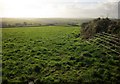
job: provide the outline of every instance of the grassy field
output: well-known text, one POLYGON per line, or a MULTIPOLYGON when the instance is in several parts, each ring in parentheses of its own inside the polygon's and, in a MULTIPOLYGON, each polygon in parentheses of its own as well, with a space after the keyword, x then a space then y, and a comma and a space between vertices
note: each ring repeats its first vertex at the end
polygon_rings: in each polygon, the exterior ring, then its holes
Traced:
POLYGON ((100 46, 96 43, 95 42, 100 42, 100 41, 93 39, 92 42, 88 41, 84 41, 79 37, 80 35, 80 27, 72 27, 52 26, 45 26, 41 27, 34 27, 24 28, 26 27, 18 28, 5 28, 2 30, 3 34, 2 44, 3 50, 2 65, 3 72, 2 70, 3 76, 3 83, 10 82, 17 82, 26 83, 32 81, 36 84, 45 83, 45 84, 52 83, 50 84, 57 83, 63 84, 66 83, 104 83, 119 83, 120 73, 119 74, 120 68, 120 59, 117 55, 119 54, 114 53, 108 54, 113 51, 111 51, 101 46, 100 46), (94 43, 93 40, 95 41, 94 43))

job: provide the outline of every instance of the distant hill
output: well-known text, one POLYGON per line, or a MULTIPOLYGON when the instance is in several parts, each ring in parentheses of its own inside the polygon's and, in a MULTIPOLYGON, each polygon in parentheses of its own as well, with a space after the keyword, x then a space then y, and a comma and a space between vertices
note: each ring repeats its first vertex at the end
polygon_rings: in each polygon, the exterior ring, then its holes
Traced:
POLYGON ((91 21, 84 23, 81 25, 81 31, 83 38, 88 39, 88 38, 92 38, 96 33, 101 33, 106 32, 104 33, 114 34, 119 37, 120 37, 120 20, 111 19, 107 18, 99 18, 95 19, 91 21))
POLYGON ((58 26, 56 25, 61 26, 79 26, 84 22, 89 21, 92 19, 87 19, 73 18, 3 18, 2 21, 2 26, 3 28, 10 27, 22 27, 37 26, 58 26))

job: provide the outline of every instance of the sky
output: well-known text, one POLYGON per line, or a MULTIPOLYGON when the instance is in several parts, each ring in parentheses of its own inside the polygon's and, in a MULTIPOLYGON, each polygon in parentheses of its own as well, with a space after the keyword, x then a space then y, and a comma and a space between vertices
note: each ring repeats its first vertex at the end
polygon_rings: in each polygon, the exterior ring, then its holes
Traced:
POLYGON ((104 17, 108 17, 117 18, 118 16, 118 4, 119 0, 0 0, 0 17, 23 18, 89 18, 104 17))

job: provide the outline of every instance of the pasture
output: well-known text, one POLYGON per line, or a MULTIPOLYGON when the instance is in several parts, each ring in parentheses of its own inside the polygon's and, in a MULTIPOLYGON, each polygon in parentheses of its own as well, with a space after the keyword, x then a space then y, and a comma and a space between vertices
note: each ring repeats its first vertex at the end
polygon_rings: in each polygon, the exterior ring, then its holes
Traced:
POLYGON ((2 43, 3 52, 2 61, 2 65, 3 83, 9 82, 13 82, 26 83, 32 81, 36 84, 43 83, 51 83, 49 84, 57 83, 61 84, 72 83, 102 83, 102 82, 109 83, 116 83, 120 82, 119 77, 120 79, 120 72, 119 74, 120 68, 120 58, 119 58, 117 53, 115 53, 104 47, 99 45, 99 44, 103 44, 101 42, 97 40, 99 38, 95 38, 90 41, 85 40, 87 41, 81 39, 80 35, 80 27, 76 27, 72 26, 73 27, 57 26, 43 26, 39 27, 32 27, 4 28, 2 30, 2 36, 3 34, 2 43))

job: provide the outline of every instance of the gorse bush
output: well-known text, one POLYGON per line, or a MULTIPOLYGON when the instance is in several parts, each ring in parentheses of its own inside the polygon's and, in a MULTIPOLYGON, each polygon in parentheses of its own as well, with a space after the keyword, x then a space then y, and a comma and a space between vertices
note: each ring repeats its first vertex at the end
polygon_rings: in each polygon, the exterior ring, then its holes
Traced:
POLYGON ((93 37, 96 33, 100 33, 104 32, 112 34, 116 34, 116 35, 120 36, 120 21, 118 20, 111 20, 108 18, 98 18, 96 19, 86 23, 83 23, 81 26, 81 33, 84 39, 85 37, 85 39, 93 37))

